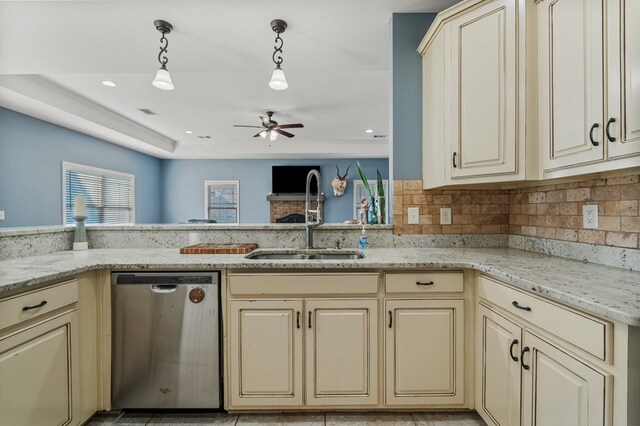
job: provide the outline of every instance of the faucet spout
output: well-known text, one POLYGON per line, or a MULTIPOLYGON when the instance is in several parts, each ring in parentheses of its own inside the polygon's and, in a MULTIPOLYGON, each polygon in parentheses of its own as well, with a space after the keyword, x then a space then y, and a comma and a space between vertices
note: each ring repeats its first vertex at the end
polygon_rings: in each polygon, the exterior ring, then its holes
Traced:
POLYGON ((321 176, 319 171, 315 169, 308 172, 306 180, 305 209, 306 249, 313 249, 313 227, 314 227, 323 223, 323 211, 321 176), (316 178, 318 190, 317 193, 317 206, 315 210, 311 210, 311 181, 314 176, 316 178), (315 222, 313 219, 313 213, 316 214, 315 222))

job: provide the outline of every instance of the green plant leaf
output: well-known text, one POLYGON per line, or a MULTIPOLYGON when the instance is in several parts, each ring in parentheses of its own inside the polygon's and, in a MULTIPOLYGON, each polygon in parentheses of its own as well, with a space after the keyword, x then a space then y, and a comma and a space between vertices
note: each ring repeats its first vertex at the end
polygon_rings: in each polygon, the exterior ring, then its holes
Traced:
POLYGON ((370 196, 371 197, 375 196, 374 195, 371 190, 370 185, 369 187, 368 181, 365 175, 359 162, 357 163, 358 171, 359 173, 362 181, 370 196))
POLYGON ((379 203, 380 213, 380 223, 386 223, 386 213, 385 200, 384 202, 385 196, 382 176, 381 175, 379 169, 377 169, 377 183, 379 203))

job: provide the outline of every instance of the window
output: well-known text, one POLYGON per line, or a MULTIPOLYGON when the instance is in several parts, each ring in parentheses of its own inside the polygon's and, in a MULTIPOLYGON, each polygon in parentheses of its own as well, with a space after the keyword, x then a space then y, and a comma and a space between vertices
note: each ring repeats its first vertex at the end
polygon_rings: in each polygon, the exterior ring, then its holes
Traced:
MULTIPOLYGON (((370 201, 370 196, 362 181, 360 180, 353 180, 354 192, 354 198, 353 202, 354 206, 354 218, 358 219, 359 215, 360 203, 361 197, 365 197, 370 201)), ((387 207, 388 205, 388 180, 384 180, 382 181, 385 197, 385 210, 386 214, 385 223, 388 223, 389 212, 387 207)), ((377 180, 368 180, 368 183, 375 196, 376 201, 379 205, 379 201, 377 189, 377 180)))
POLYGON ((239 223, 239 181, 205 181, 205 218, 214 220, 218 223, 239 223))
POLYGON ((75 223, 74 218, 75 196, 82 195, 86 196, 87 210, 87 224, 133 224, 135 220, 134 198, 134 175, 67 162, 62 162, 63 174, 63 221, 65 225, 71 225, 75 223))

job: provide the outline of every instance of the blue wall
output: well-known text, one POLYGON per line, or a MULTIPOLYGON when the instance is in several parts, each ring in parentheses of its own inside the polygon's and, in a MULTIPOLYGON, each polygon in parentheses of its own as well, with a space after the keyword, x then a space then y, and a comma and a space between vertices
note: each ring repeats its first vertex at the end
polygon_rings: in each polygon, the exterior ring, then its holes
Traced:
POLYGON ((68 161, 128 173, 135 174, 136 223, 152 223, 161 221, 160 205, 161 160, 80 133, 0 107, 0 209, 5 211, 6 219, 0 222, 0 227, 62 225, 62 161, 68 161))
POLYGON ((429 13, 409 13, 407 14, 393 14, 391 23, 392 53, 392 168, 394 179, 422 179, 422 71, 421 58, 416 49, 435 18, 437 14, 429 13))
MULTIPOLYGON (((265 197, 271 190, 271 166, 276 165, 320 165, 323 182, 325 222, 330 223, 342 222, 353 218, 353 180, 360 180, 357 169, 357 159, 280 160, 163 160, 163 192, 162 221, 166 223, 183 222, 190 218, 202 218, 204 214, 204 180, 240 180, 240 223, 269 223, 269 204, 265 197), (335 164, 339 165, 342 174, 351 163, 348 188, 341 197, 335 197, 331 189, 330 182, 336 175, 335 164)), ((379 169, 383 179, 388 179, 388 159, 365 159, 360 161, 367 179, 372 180, 376 178, 376 169, 379 169)))

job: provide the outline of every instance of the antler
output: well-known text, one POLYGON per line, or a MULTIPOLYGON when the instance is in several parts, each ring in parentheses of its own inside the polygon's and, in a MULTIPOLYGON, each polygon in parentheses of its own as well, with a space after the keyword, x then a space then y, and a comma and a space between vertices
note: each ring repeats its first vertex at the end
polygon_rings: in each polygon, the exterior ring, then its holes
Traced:
POLYGON ((349 169, 351 165, 350 163, 346 171, 345 176, 345 178, 348 174, 349 169))

